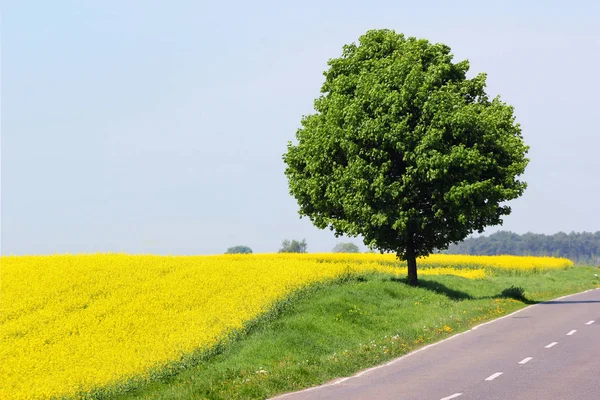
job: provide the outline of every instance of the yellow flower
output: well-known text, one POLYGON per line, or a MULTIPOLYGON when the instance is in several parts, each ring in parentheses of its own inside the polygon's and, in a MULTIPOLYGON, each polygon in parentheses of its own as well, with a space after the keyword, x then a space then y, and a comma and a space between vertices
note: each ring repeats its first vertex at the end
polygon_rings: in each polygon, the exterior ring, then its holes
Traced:
MULTIPOLYGON (((165 256, 110 254, 89 254, 85 255, 1 256, 2 296, 0 322, 0 398, 25 399, 68 395, 123 381, 135 376, 145 376, 151 368, 160 367, 193 351, 210 347, 296 290, 313 283, 352 274, 376 271, 403 277, 407 273, 405 263, 398 264, 393 254, 269 254, 202 256, 165 256)), ((451 274, 470 279, 480 279, 486 277, 486 268, 510 268, 531 271, 547 268, 565 268, 569 263, 559 259, 524 257, 479 257, 434 255, 419 261, 421 275, 451 274)))

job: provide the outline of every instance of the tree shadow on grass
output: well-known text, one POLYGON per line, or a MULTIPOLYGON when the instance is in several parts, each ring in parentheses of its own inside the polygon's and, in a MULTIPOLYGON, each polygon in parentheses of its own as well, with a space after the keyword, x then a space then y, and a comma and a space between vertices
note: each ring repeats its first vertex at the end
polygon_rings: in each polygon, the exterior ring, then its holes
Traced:
POLYGON ((450 288, 443 284, 436 281, 422 280, 422 278, 419 282, 419 287, 440 294, 444 295, 450 299, 455 300, 474 300, 475 298, 468 293, 450 288))
MULTIPOLYGON (((467 293, 450 288, 436 281, 425 280, 423 279, 419 279, 418 289, 420 288, 432 291, 436 293, 444 295, 453 300, 473 300, 473 297, 467 293)), ((403 283, 407 285, 409 284, 407 278, 396 278, 394 277, 390 279, 395 282, 403 283)))
POLYGON ((519 301, 525 304, 531 305, 540 303, 540 301, 536 301, 528 299, 525 295, 523 287, 516 287, 511 285, 510 287, 505 289, 499 294, 492 297, 495 299, 506 299, 508 298, 519 301))
MULTIPOLYGON (((505 299, 511 299, 516 300, 528 305, 541 303, 540 302, 527 299, 524 293, 524 288, 512 286, 503 290, 499 294, 494 296, 474 297, 465 292, 450 288, 439 282, 420 278, 418 288, 425 289, 445 296, 452 300, 460 301, 465 300, 505 299)), ((392 278, 392 281, 406 284, 409 285, 407 278, 392 278)))

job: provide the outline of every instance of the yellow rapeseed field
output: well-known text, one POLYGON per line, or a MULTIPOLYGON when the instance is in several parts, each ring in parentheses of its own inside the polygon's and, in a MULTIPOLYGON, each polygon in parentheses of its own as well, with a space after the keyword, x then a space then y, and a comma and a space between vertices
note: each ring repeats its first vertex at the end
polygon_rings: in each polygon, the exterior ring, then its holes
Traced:
MULTIPOLYGON (((406 269, 393 264, 395 256, 388 254, 271 254, 204 256, 164 256, 109 254, 84 255, 16 256, 1 256, 0 375, 0 399, 33 399, 69 395, 143 375, 152 368, 161 366, 197 349, 208 348, 245 323, 269 309, 273 304, 295 290, 312 283, 338 277, 346 273, 376 271, 406 276, 406 269)), ((487 268, 500 268, 534 270, 549 268, 565 268, 571 264, 567 260, 526 257, 481 257, 435 255, 420 261, 420 275, 452 274, 472 279, 485 278, 487 268)))
POLYGON ((535 272, 547 270, 563 269, 573 266, 573 262, 567 258, 545 257, 530 257, 505 255, 499 256, 480 256, 458 255, 435 254, 420 260, 429 267, 440 267, 451 266, 454 268, 480 268, 484 267, 489 270, 509 271, 520 272, 535 272))

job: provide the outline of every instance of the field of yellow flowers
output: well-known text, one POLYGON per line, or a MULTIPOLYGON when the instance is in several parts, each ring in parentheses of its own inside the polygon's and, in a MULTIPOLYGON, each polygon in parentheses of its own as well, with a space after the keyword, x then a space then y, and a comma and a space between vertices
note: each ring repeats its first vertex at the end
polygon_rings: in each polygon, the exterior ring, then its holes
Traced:
MULTIPOLYGON (((74 394, 146 374, 150 369, 159 367, 195 350, 208 348, 268 309, 293 291, 315 282, 331 279, 347 274, 375 271, 405 276, 407 270, 389 254, 271 254, 204 256, 165 256, 106 254, 1 257, 0 374, 0 399, 41 399, 74 394)), ((433 255, 419 261, 420 275, 452 274, 471 279, 480 279, 496 270, 535 271, 570 267, 573 263, 564 259, 508 256, 480 257, 448 255, 433 255)))

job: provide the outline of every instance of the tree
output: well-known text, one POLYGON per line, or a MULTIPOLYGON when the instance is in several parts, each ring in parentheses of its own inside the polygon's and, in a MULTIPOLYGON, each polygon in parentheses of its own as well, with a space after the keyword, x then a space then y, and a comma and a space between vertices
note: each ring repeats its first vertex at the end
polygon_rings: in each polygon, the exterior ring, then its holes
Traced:
POLYGON ((301 241, 294 240, 290 241, 286 239, 284 241, 283 239, 281 250, 280 248, 279 253, 306 253, 307 245, 305 238, 301 241))
POLYGON ((341 57, 329 60, 321 95, 314 101, 315 113, 303 117, 296 134, 297 144, 288 143, 284 159, 290 192, 298 201, 300 216, 307 216, 319 229, 330 228, 336 235, 363 236, 365 245, 393 252, 401 259, 407 260, 409 282, 414 285, 418 283, 416 259, 461 240, 474 231, 482 232, 485 226, 501 224, 503 217, 512 211, 504 202, 519 197, 527 185, 516 178, 524 172, 528 162, 519 124, 515 123, 513 108, 497 98, 490 100, 485 92, 486 74, 481 74, 467 80, 468 60, 454 63, 448 46, 398 34, 390 30, 373 30, 360 37, 358 44, 344 45, 341 57))
POLYGON ((239 245, 240 246, 236 246, 228 248, 225 254, 252 254, 253 252, 251 248, 247 246, 239 245))
POLYGON ((457 244, 451 245, 446 252, 452 254, 493 255, 500 254, 567 257, 577 264, 599 264, 596 255, 600 255, 600 232, 595 233, 581 232, 572 232, 568 234, 561 232, 551 235, 528 233, 521 235, 511 232, 499 231, 489 236, 482 236, 475 238, 469 238, 457 244))
POLYGON ((353 243, 348 242, 350 243, 340 243, 336 244, 332 251, 335 253, 359 253, 359 249, 358 246, 353 243))

